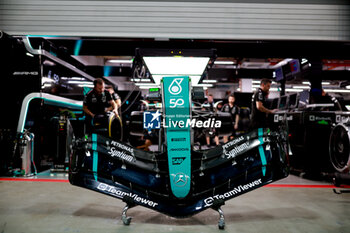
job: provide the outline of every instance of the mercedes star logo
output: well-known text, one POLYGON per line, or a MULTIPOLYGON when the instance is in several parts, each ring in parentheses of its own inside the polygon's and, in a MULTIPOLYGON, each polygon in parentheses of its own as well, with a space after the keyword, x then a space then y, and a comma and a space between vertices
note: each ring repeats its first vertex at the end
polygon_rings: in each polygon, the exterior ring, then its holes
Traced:
POLYGON ((174 177, 174 184, 179 187, 182 187, 186 185, 187 183, 187 176, 183 173, 177 173, 174 177))

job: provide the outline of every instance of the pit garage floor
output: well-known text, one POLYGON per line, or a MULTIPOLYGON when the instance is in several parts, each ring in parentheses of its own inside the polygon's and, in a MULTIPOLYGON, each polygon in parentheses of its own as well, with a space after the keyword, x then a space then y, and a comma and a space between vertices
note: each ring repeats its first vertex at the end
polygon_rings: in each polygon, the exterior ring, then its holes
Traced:
POLYGON ((132 221, 130 226, 124 226, 120 218, 124 203, 120 200, 85 189, 70 185, 65 174, 51 175, 46 172, 33 178, 11 180, 13 179, 0 178, 0 233, 16 232, 20 233, 81 232, 141 233, 168 232, 174 233, 187 232, 195 233, 204 232, 265 232, 269 233, 276 232, 290 233, 305 232, 309 233, 316 232, 350 232, 350 194, 346 193, 339 195, 333 193, 332 184, 310 181, 291 175, 285 179, 230 200, 222 208, 225 214, 226 227, 223 231, 218 229, 217 224, 219 216, 217 212, 210 209, 186 219, 175 219, 142 207, 136 207, 128 211, 128 215, 133 217, 132 221))

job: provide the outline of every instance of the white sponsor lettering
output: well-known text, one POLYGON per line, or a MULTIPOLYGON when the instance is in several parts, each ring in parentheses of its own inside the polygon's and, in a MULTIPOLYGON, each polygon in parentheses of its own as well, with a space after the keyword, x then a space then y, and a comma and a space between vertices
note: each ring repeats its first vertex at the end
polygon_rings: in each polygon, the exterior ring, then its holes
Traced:
POLYGON ((234 157, 241 152, 248 148, 250 144, 249 141, 246 142, 238 146, 237 146, 230 150, 227 149, 231 147, 233 147, 232 146, 241 142, 246 139, 242 136, 238 137, 240 138, 234 139, 234 140, 227 143, 222 146, 223 150, 223 152, 227 157, 227 159, 233 158, 234 157))
POLYGON ((204 202, 205 206, 203 207, 208 207, 212 205, 213 205, 214 201, 217 200, 222 199, 224 200, 230 198, 239 194, 242 192, 247 191, 261 184, 262 184, 261 178, 245 185, 241 185, 237 187, 236 187, 232 190, 225 193, 221 195, 217 195, 204 199, 204 202))
POLYGON ((176 121, 174 121, 169 118, 168 119, 168 120, 163 119, 163 124, 164 128, 172 128, 177 127, 182 128, 186 126, 186 127, 199 128, 220 128, 222 124, 223 123, 219 120, 215 120, 215 118, 210 118, 204 121, 195 119, 187 119, 186 122, 182 120, 176 121))
POLYGON ((125 154, 123 151, 116 150, 113 146, 108 153, 113 157, 117 157, 119 158, 130 162, 133 161, 133 156, 125 154))
POLYGON ((235 156, 243 151, 248 148, 250 144, 249 142, 250 141, 246 142, 240 145, 235 147, 232 149, 228 151, 226 151, 226 150, 225 148, 223 152, 227 157, 227 159, 234 158, 235 156))
POLYGON ((130 193, 119 190, 118 190, 114 187, 106 184, 104 183, 100 183, 97 188, 98 189, 102 191, 105 191, 111 194, 120 198, 123 198, 124 196, 128 196, 132 198, 134 201, 144 205, 149 205, 147 206, 154 207, 158 205, 159 204, 154 202, 138 196, 137 194, 130 193))
POLYGON ((327 121, 332 121, 332 118, 330 117, 323 117, 311 115, 309 117, 309 121, 324 121, 322 120, 327 121))
POLYGON ((40 74, 36 71, 17 71, 12 73, 14 74, 12 75, 36 75, 40 74))
POLYGON ((175 107, 184 105, 184 100, 180 98, 178 99, 170 99, 170 106, 168 107, 172 108, 176 108, 175 107))
POLYGON ((127 146, 122 144, 115 141, 112 141, 111 144, 112 145, 119 148, 127 151, 131 153, 131 155, 135 155, 134 154, 133 148, 127 146))
POLYGON ((222 146, 224 150, 225 149, 226 149, 232 146, 233 145, 234 145, 244 140, 244 138, 245 137, 241 136, 240 137, 231 141, 227 143, 222 146))
POLYGON ((274 122, 280 122, 286 119, 287 121, 291 121, 293 120, 293 116, 291 115, 292 116, 287 116, 287 117, 283 115, 276 115, 278 114, 274 115, 274 122))

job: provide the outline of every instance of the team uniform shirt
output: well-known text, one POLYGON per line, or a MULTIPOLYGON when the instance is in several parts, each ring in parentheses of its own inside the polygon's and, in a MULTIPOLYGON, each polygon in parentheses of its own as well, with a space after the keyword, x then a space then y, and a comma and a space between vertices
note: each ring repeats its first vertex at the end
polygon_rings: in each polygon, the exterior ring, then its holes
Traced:
POLYGON ((240 114, 240 109, 237 105, 233 105, 232 108, 229 104, 225 104, 222 108, 221 111, 223 112, 227 112, 231 114, 232 122, 235 123, 236 118, 237 117, 235 116, 240 114))
POLYGON ((112 97, 112 99, 115 101, 121 98, 120 97, 115 91, 112 95, 111 93, 112 97))
POLYGON ((262 112, 257 109, 256 102, 258 101, 262 102, 263 106, 266 107, 267 99, 267 93, 266 93, 260 88, 253 94, 252 99, 252 107, 251 124, 253 128, 266 127, 267 123, 267 114, 264 112, 262 112))
POLYGON ((96 115, 103 114, 105 113, 105 108, 108 108, 110 105, 110 103, 109 103, 112 99, 112 97, 110 93, 106 90, 99 95, 93 90, 92 90, 87 94, 85 95, 84 100, 84 104, 92 113, 96 115))
POLYGON ((236 119, 236 116, 240 114, 240 109, 237 105, 233 105, 232 108, 229 104, 225 104, 222 108, 221 110, 222 112, 226 112, 231 114, 232 130, 232 135, 235 136, 234 133, 235 135, 235 130, 234 126, 236 122, 235 123, 236 119))
POLYGON ((207 101, 205 101, 205 104, 204 102, 203 107, 209 110, 210 111, 214 111, 214 104, 212 101, 211 103, 207 101))

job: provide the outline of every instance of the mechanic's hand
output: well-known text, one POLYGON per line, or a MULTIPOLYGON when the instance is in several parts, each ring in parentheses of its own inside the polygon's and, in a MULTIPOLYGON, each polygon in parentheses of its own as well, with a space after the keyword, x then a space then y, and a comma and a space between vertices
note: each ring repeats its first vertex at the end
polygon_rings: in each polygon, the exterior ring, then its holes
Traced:
POLYGON ((235 131, 236 130, 238 129, 238 125, 235 124, 234 127, 235 131))
POLYGON ((119 110, 113 110, 113 114, 114 113, 116 117, 119 116, 118 111, 119 110))
POLYGON ((277 113, 276 112, 280 109, 273 109, 272 111, 271 109, 271 114, 277 113))

